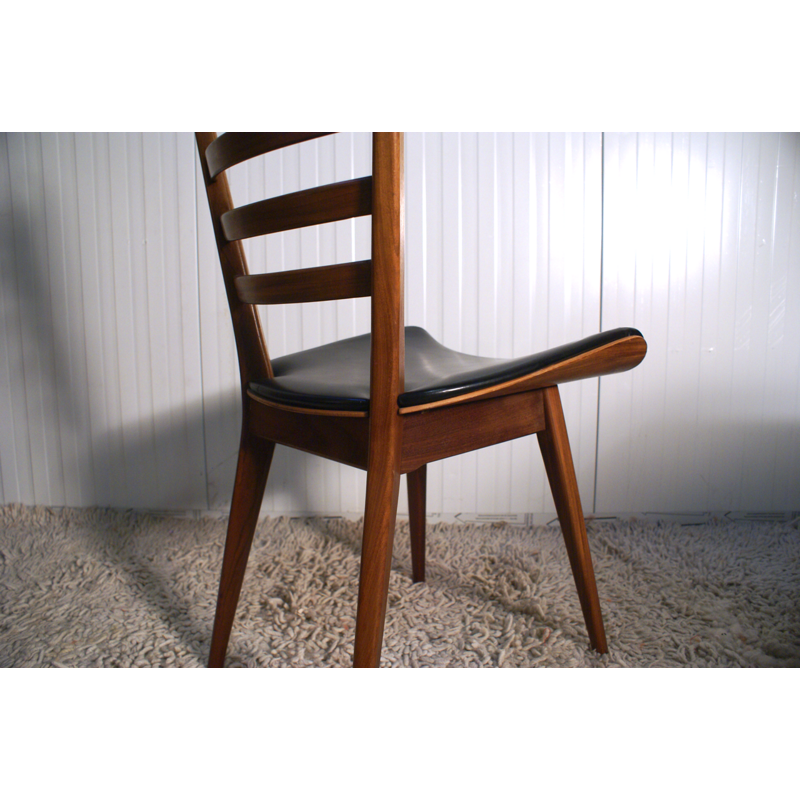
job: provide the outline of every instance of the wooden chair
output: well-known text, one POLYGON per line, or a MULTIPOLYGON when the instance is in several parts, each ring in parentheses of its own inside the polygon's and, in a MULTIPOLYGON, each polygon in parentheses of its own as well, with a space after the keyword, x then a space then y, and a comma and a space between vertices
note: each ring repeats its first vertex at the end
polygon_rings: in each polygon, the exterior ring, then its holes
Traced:
POLYGON ((353 665, 378 667, 381 653, 400 476, 407 473, 414 582, 424 580, 426 467, 427 463, 536 432, 554 498, 591 644, 598 652, 608 651, 575 473, 557 383, 624 371, 640 363, 647 349, 640 332, 630 328, 612 330, 529 357, 506 360, 470 356, 444 348, 420 328, 405 328, 403 304, 403 134, 374 133, 372 176, 315 188, 234 208, 225 170, 250 158, 327 134, 313 133, 196 133, 196 137, 237 346, 243 405, 242 434, 208 666, 222 667, 275 444, 287 445, 368 471, 353 665), (372 214, 371 260, 249 276, 241 239, 372 214), (371 296, 371 333, 270 361, 255 304, 294 303, 371 296))

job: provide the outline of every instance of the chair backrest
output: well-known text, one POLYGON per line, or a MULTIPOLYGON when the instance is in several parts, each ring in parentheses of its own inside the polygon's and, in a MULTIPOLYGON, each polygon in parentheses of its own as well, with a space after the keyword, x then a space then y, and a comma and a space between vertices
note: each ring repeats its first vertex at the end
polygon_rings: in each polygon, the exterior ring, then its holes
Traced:
POLYGON ((273 374, 267 348, 255 305, 371 297, 372 366, 371 416, 385 405, 384 414, 403 390, 403 133, 373 133, 372 176, 331 184, 234 207, 225 170, 251 158, 329 134, 316 133, 196 133, 196 138, 235 336, 243 390, 250 381, 268 378, 273 374), (248 238, 368 215, 372 215, 371 260, 250 276, 241 240, 248 238))

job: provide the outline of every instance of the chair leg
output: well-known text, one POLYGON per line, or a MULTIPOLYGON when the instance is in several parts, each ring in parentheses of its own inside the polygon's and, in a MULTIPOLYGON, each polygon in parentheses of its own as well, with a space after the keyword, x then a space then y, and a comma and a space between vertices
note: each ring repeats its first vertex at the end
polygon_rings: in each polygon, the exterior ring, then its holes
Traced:
POLYGON ((553 495, 592 648, 602 653, 608 652, 605 633, 576 477, 558 388, 554 386, 543 389, 546 430, 537 434, 546 471, 553 495))
POLYGON ((259 438, 248 432, 245 419, 242 435, 228 527, 208 667, 223 666, 251 546, 274 450, 275 444, 259 438))
POLYGON ((368 470, 366 504, 363 537, 355 640, 354 667, 379 667, 386 610, 399 487, 400 474, 388 466, 368 470))
POLYGON ((416 470, 407 474, 407 481, 409 512, 409 521, 412 567, 412 582, 425 582, 425 557, 426 535, 425 523, 426 505, 426 464, 416 470))

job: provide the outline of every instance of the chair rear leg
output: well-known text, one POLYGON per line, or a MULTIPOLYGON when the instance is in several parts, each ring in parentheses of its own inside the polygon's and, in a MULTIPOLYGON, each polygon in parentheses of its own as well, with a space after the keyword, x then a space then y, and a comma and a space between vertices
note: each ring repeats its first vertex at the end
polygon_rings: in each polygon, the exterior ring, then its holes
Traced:
POLYGON ((558 388, 554 386, 543 389, 546 429, 537 435, 546 471, 553 495, 592 648, 602 653, 608 651, 597 589, 576 477, 558 388))
POLYGON ((379 667, 386 611, 399 486, 400 473, 388 466, 368 470, 366 504, 362 548, 355 640, 354 667, 379 667))
POLYGON ((274 450, 275 444, 259 438, 248 432, 246 419, 243 428, 228 527, 208 667, 223 666, 251 546, 274 450))
POLYGON ((407 480, 412 571, 412 582, 425 582, 425 558, 426 536, 425 522, 426 506, 426 464, 416 470, 407 474, 407 480))

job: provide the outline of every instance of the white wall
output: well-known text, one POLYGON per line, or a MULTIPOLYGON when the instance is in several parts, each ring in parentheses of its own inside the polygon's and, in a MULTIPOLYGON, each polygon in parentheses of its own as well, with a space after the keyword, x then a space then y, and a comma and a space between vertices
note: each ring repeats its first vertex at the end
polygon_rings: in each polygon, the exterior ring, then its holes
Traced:
MULTIPOLYGON (((424 326, 447 345, 486 355, 515 356, 620 324, 641 328, 651 348, 643 364, 631 373, 565 386, 562 392, 586 511, 784 511, 800 509, 800 152, 799 135, 407 134, 407 320, 424 326)), ((238 441, 237 377, 232 338, 191 134, 3 134, 0 145, 0 502, 70 506, 105 505, 151 508, 226 508, 238 441)), ((534 437, 430 466, 429 512, 486 514, 553 511, 534 437)), ((369 173, 369 136, 341 134, 236 169, 232 183, 237 202, 369 173)), ((364 497, 364 473, 279 447, 265 500, 265 512, 358 512, 364 497)), ((356 220, 246 243, 253 270, 293 268, 369 256, 368 222, 356 220)), ((362 332, 368 325, 368 300, 270 309, 265 321, 272 355, 362 332)))
POLYGON ((635 372, 601 380, 597 502, 598 509, 797 511, 800 505, 800 135, 796 134, 606 135, 603 327, 632 323, 646 333, 649 355, 635 372))

